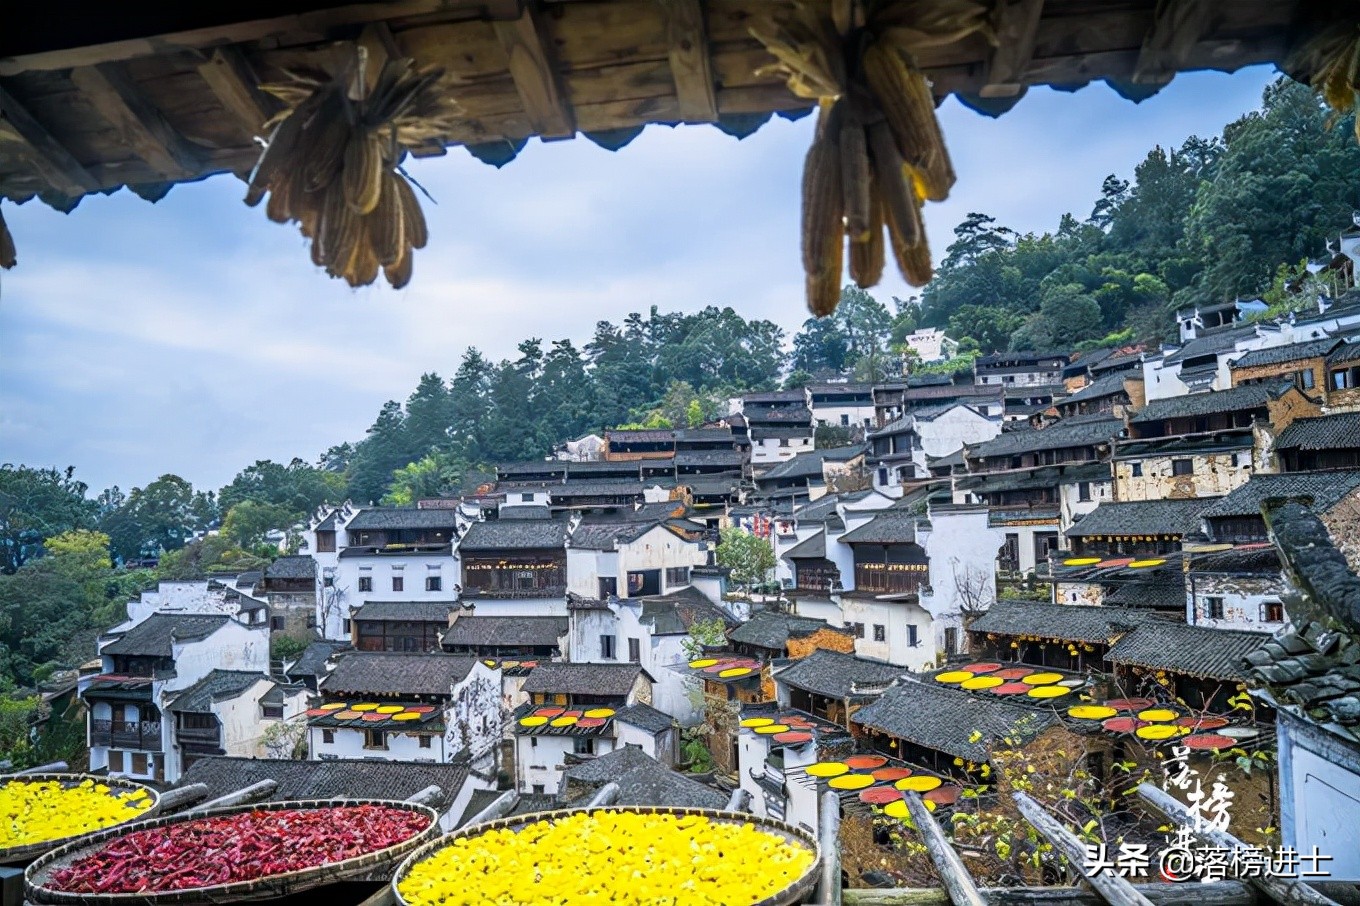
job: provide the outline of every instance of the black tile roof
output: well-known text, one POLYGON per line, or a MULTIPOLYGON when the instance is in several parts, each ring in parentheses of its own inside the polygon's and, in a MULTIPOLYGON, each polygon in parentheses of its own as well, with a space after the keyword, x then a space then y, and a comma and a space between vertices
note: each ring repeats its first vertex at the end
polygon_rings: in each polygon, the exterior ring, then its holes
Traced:
POLYGON ((565 769, 563 775, 565 781, 597 788, 611 781, 620 785, 619 795, 614 804, 620 806, 670 806, 682 808, 722 809, 726 804, 728 796, 666 767, 637 748, 623 747, 610 753, 565 769))
POLYGON ((330 531, 337 531, 339 524, 339 511, 332 509, 322 521, 317 524, 315 531, 319 532, 330 531))
POLYGON ((476 663, 475 658, 437 653, 411 653, 359 651, 347 651, 337 656, 335 668, 321 681, 321 690, 328 695, 355 693, 370 695, 450 695, 453 685, 466 678, 476 663))
POLYGON ((458 544, 459 552, 490 552, 506 550, 552 549, 564 549, 567 535, 567 523, 563 520, 527 520, 514 519, 481 521, 471 525, 458 544))
POLYGON ((468 763, 435 764, 359 759, 305 761, 209 756, 195 759, 176 786, 204 783, 209 787, 208 797, 219 797, 267 779, 275 781, 279 786, 269 797, 269 801, 347 798, 402 800, 432 785, 439 786, 441 795, 434 805, 438 812, 446 811, 459 796, 469 777, 468 763))
POLYGON ((554 474, 565 475, 568 465, 567 461, 561 460, 530 460, 508 463, 500 463, 496 465, 496 472, 500 475, 508 476, 519 475, 554 474))
POLYGON ((775 674, 776 681, 816 694, 839 700, 874 693, 858 690, 881 688, 907 672, 906 668, 825 649, 818 649, 802 659, 796 660, 775 674))
POLYGON ((1328 337, 1320 339, 1265 349, 1255 350, 1246 353, 1232 362, 1231 367, 1235 369, 1281 364, 1313 358, 1324 357, 1343 341, 1338 338, 1328 337))
POLYGON ((778 439, 811 438, 814 434, 814 430, 810 423, 806 425, 794 426, 779 426, 753 425, 750 430, 751 440, 778 439))
POLYGON ((890 509, 882 512, 869 521, 853 530, 840 536, 839 542, 849 544, 857 543, 876 544, 910 544, 916 542, 916 522, 920 517, 910 512, 890 509))
POLYGON ((776 403, 781 402, 788 403, 805 401, 806 397, 805 391, 800 388, 788 390, 753 392, 742 395, 743 404, 750 403, 776 403))
POLYGON ((1077 421, 1072 419, 1061 420, 1046 428, 1015 431, 1005 431, 996 438, 967 447, 968 458, 987 458, 1056 449, 1091 446, 1110 442, 1124 427, 1122 420, 1104 415, 1094 419, 1077 421))
POLYGON ((969 626, 970 631, 1012 636, 1025 635, 1067 641, 1106 644, 1154 618, 1148 612, 1115 607, 1055 604, 1002 599, 969 626))
POLYGON ((1327 363, 1329 367, 1352 363, 1360 360, 1360 341, 1351 340, 1338 347, 1327 357, 1327 363))
POLYGON ((428 509, 372 507, 361 509, 346 526, 347 531, 370 530, 399 530, 404 529, 425 530, 442 528, 452 530, 456 525, 456 509, 428 509))
POLYGON ((742 452, 734 449, 724 450, 684 450, 677 452, 674 458, 674 466, 723 466, 738 470, 744 463, 747 457, 742 452))
POLYGON ((326 662, 333 655, 350 649, 350 643, 320 640, 312 642, 308 646, 294 663, 287 671, 289 677, 323 676, 326 662))
POLYGON ((523 693, 554 693, 614 696, 627 697, 638 677, 642 676, 650 681, 651 677, 638 664, 551 663, 540 665, 532 670, 520 688, 523 693))
POLYGON ((1083 516, 1066 533, 1068 537, 1154 535, 1184 535, 1199 528, 1199 515, 1220 498, 1188 498, 1102 503, 1089 513, 1083 516))
POLYGON ((794 513, 799 522, 818 523, 836 512, 837 503, 848 499, 845 495, 827 494, 815 500, 800 507, 794 513))
POLYGON ((638 539, 660 525, 659 522, 644 522, 630 521, 615 523, 583 522, 570 534, 570 544, 571 548, 605 551, 616 550, 617 545, 630 543, 638 539))
POLYGON ((570 481, 561 485, 554 485, 548 489, 551 499, 555 501, 583 497, 609 496, 614 497, 629 497, 641 500, 646 489, 657 487, 674 487, 675 479, 659 478, 651 478, 637 481, 570 481))
POLYGON ((1156 610, 1175 610, 1183 615, 1186 605, 1186 588, 1178 561, 1167 566, 1145 571, 1155 574, 1144 578, 1122 579, 1103 596, 1103 605, 1156 610))
POLYGON ((428 622, 447 624, 449 615, 458 606, 455 602, 431 601, 367 601, 352 612, 352 619, 371 621, 397 621, 428 622))
POLYGON ((1204 555, 1196 556, 1191 560, 1190 571, 1197 573, 1249 574, 1272 577, 1279 577, 1281 573, 1281 566, 1278 555, 1273 545, 1265 545, 1248 547, 1204 555))
POLYGON ((709 442, 734 442, 733 434, 729 428, 694 428, 692 429, 681 429, 674 432, 677 444, 686 443, 709 442))
POLYGON ((264 569, 264 579, 314 579, 316 574, 316 562, 309 556, 301 555, 281 556, 264 569))
POLYGON ((637 703, 617 710, 613 718, 618 722, 626 723, 655 735, 671 728, 675 724, 674 717, 644 703, 637 703))
POLYGON ((777 464, 763 473, 759 480, 763 482, 775 479, 790 478, 821 478, 823 474, 823 465, 825 461, 842 462, 852 460, 866 451, 864 445, 851 445, 843 447, 811 451, 798 454, 791 458, 777 464))
POLYGON ((1280 474, 1258 474, 1226 496, 1218 499, 1206 508, 1203 515, 1208 518, 1261 515, 1263 503, 1272 498, 1310 498, 1315 512, 1326 512, 1360 486, 1360 471, 1340 471, 1335 472, 1286 473, 1280 474))
POLYGON ((685 633, 697 622, 720 622, 725 626, 735 625, 736 621, 725 611, 711 601, 700 591, 692 586, 686 586, 663 595, 648 596, 640 599, 626 599, 626 602, 641 601, 640 621, 652 624, 654 633, 674 635, 685 633))
POLYGON ((729 633, 729 638, 732 642, 779 650, 784 649, 790 638, 802 638, 821 630, 831 628, 826 620, 770 611, 760 611, 753 615, 748 621, 729 633))
POLYGON ((1269 633, 1214 628, 1167 622, 1148 622, 1125 635, 1107 653, 1106 660, 1114 663, 1175 672, 1195 677, 1228 681, 1243 681, 1247 676, 1243 659, 1270 638, 1269 633))
POLYGON ((205 713, 211 712, 211 705, 214 701, 235 698, 261 681, 270 681, 265 673, 221 670, 212 670, 199 681, 176 695, 167 708, 171 711, 205 713))
POLYGON ((796 545, 782 555, 784 559, 826 559, 826 531, 819 531, 796 545))
POLYGON ((150 616, 101 649, 101 654, 157 657, 168 658, 173 656, 172 642, 197 641, 206 638, 226 624, 230 618, 223 615, 181 615, 156 613, 150 616))
POLYGON ((1318 417, 1296 419, 1277 436, 1275 444, 1275 450, 1288 449, 1311 450, 1352 449, 1360 448, 1360 412, 1347 412, 1318 417))
POLYGON ((1052 712, 1023 707, 993 698, 976 697, 966 692, 931 681, 908 678, 888 688, 879 698, 860 709, 849 719, 853 722, 928 749, 975 762, 985 762, 999 743, 1006 748, 1016 747, 1003 740, 1028 741, 1058 721, 1052 712))
POLYGON ((664 443, 673 442, 674 432, 668 429, 632 429, 620 430, 605 430, 605 442, 610 443, 664 443))
POLYGON ((1239 341, 1258 335, 1254 324, 1213 332, 1189 341, 1179 349, 1164 358, 1163 363, 1169 365, 1211 355, 1216 355, 1234 350, 1239 341))
POLYGON ((551 518, 551 511, 549 506, 540 504, 527 504, 521 503, 511 504, 507 503, 499 508, 497 512, 497 518, 501 520, 547 520, 551 518))
POLYGON ((1071 403, 1078 403, 1126 393, 1124 384, 1126 376, 1121 372, 1114 372, 1101 377, 1062 400, 1058 401, 1058 405, 1065 405, 1071 403))
POLYGON ((1249 384, 1218 391, 1213 390, 1151 401, 1145 406, 1130 415, 1130 423, 1144 423, 1176 418, 1198 417, 1213 414, 1263 409, 1269 401, 1276 399, 1288 392, 1293 386, 1292 382, 1285 381, 1271 383, 1249 384))
POLYGON ((567 617, 542 616, 530 617, 508 616, 460 616, 442 636, 442 644, 446 646, 529 647, 558 646, 560 637, 568 633, 569 621, 567 617))

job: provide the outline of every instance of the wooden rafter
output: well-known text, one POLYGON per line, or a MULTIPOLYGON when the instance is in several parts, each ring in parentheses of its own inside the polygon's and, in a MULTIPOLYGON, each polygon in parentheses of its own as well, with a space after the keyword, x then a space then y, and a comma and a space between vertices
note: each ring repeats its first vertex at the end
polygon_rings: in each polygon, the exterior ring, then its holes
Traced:
POLYGON ((1178 70, 1185 68, 1198 42, 1207 33, 1212 17, 1212 3, 1207 0, 1158 0, 1153 25, 1145 37, 1132 77, 1135 84, 1162 85, 1170 82, 1178 70))
POLYGON ((496 34, 508 58, 510 74, 533 129, 544 139, 572 138, 576 130, 575 119, 558 73, 558 69, 548 50, 550 43, 546 38, 541 20, 534 4, 525 7, 520 17, 514 21, 493 23, 496 34))
POLYGON ((718 111, 706 29, 699 0, 658 0, 666 17, 670 66, 677 93, 681 118, 685 122, 717 122, 718 111))
POLYGON ((183 179, 196 174, 202 163, 202 154, 174 129, 123 71, 110 63, 71 70, 70 79, 85 95, 101 116, 120 133, 124 144, 158 173, 168 178, 183 179))
POLYGON ((20 104, 4 90, 0 88, 0 130, 25 147, 27 157, 35 168, 53 189, 71 198, 78 198, 102 187, 92 174, 20 104))
POLYGON ((994 25, 998 42, 988 61, 986 80, 979 90, 980 96, 988 98, 1014 97, 1026 89, 1025 72, 1033 57, 1043 6, 1043 0, 999 0, 994 16, 994 25))
POLYGON ((242 125, 252 137, 261 134, 263 125, 271 115, 274 105, 266 95, 257 88, 257 80, 244 56, 237 48, 224 47, 213 50, 197 68, 199 73, 220 102, 242 125))

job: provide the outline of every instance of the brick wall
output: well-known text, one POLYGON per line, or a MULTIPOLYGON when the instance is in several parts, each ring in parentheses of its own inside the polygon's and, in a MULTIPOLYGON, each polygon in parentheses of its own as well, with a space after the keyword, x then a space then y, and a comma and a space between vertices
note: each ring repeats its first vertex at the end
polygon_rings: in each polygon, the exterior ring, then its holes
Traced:
POLYGON ((1320 397, 1326 382, 1326 367, 1324 358, 1317 358, 1243 368, 1232 367, 1231 372, 1232 385, 1236 387, 1248 382, 1274 378, 1293 377, 1296 372, 1309 371, 1313 372, 1313 388, 1302 391, 1312 396, 1320 397))

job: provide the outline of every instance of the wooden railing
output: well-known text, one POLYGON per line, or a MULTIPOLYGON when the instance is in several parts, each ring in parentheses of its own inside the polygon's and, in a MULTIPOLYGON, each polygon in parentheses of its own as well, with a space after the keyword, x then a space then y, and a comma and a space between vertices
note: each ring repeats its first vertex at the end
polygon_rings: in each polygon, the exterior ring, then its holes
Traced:
POLYGON ((90 745, 95 746, 109 746, 121 749, 160 751, 162 747, 161 723, 157 721, 132 721, 90 720, 90 745))

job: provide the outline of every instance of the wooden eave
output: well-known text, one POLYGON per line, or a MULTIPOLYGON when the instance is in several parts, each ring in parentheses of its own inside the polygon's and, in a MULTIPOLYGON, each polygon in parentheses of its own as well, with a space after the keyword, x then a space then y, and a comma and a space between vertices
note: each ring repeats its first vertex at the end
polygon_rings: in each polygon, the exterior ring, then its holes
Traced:
MULTIPOLYGON (((401 54, 448 71, 446 90, 465 113, 454 129, 412 153, 419 157, 443 154, 450 145, 466 145, 478 158, 501 166, 535 134, 546 140, 583 135, 609 149, 620 148, 651 123, 709 122, 740 139, 777 114, 793 118, 809 113, 813 103, 790 93, 778 76, 753 74, 773 59, 747 31, 756 15, 792 0, 407 0, 336 5, 319 0, 248 0, 231 5, 126 3, 110 15, 93 16, 67 0, 8 9, 0 41, 0 196, 21 202, 36 197, 67 211, 85 194, 126 187, 154 201, 176 184, 223 172, 247 174, 258 157, 261 125, 278 107, 257 85, 286 79, 287 70, 332 66, 359 42, 377 53, 401 54)), ((1152 94, 1180 71, 1281 63, 1304 22, 1342 14, 1313 0, 998 0, 994 18, 999 47, 975 36, 921 53, 919 60, 939 97, 956 93, 965 104, 993 116, 1007 110, 1034 84, 1072 90, 1101 79, 1134 101, 1152 94)))

